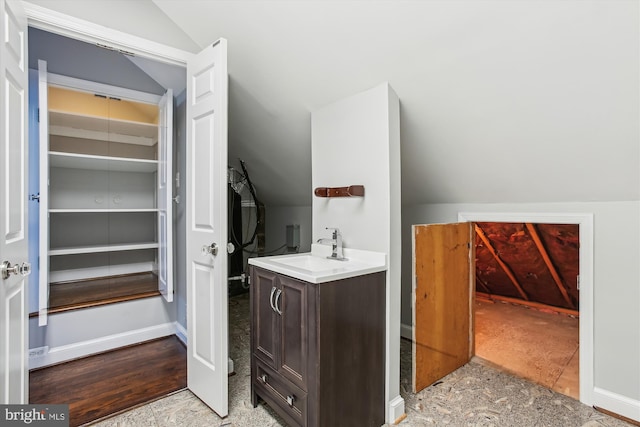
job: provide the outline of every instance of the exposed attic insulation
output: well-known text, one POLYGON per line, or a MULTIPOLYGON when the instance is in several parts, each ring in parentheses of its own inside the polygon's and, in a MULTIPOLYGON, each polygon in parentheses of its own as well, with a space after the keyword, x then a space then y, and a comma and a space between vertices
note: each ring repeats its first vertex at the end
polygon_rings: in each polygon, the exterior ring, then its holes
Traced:
POLYGON ((490 223, 478 222, 476 226, 476 292, 518 299, 525 304, 537 305, 541 304, 575 311, 579 311, 579 293, 577 285, 577 278, 579 271, 579 226, 574 224, 534 224, 512 223, 490 223))

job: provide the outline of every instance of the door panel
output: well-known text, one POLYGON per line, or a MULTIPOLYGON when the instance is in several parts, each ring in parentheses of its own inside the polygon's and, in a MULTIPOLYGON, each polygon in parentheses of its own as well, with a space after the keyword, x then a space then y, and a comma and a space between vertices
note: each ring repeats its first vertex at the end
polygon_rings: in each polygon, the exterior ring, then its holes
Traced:
POLYGON ((276 274, 262 270, 257 270, 253 277, 255 281, 252 285, 251 291, 253 316, 251 318, 256 320, 252 327, 255 343, 255 350, 264 361, 268 363, 274 369, 276 369, 275 350, 275 345, 277 314, 272 307, 275 294, 277 289, 276 274))
POLYGON ((285 376, 300 387, 305 388, 307 378, 306 365, 308 345, 308 326, 307 299, 308 285, 302 282, 284 276, 280 276, 281 295, 274 303, 282 313, 280 325, 281 335, 280 349, 279 372, 285 376))
POLYGON ((227 55, 226 40, 221 39, 198 54, 187 63, 187 191, 186 212, 187 222, 186 263, 187 267, 188 385, 192 392, 223 418, 228 412, 228 328, 227 253, 227 100, 228 96, 227 55))
POLYGON ((454 224, 417 225, 413 227, 414 276, 414 338, 413 342, 414 378, 414 393, 421 390, 469 361, 472 353, 473 326, 472 322, 473 286, 472 276, 474 265, 471 223, 454 224))
POLYGON ((0 33, 2 37, 0 51, 0 201, 0 262, 8 261, 13 266, 23 267, 21 272, 0 275, 0 352, 0 404, 14 403, 23 404, 28 402, 28 382, 27 348, 28 344, 27 281, 28 267, 27 198, 26 172, 28 149, 27 127, 28 73, 26 66, 27 27, 26 18, 20 2, 0 0, 0 33))
POLYGON ((216 294, 214 272, 207 264, 195 263, 193 265, 194 270, 192 275, 194 292, 192 294, 192 299, 188 301, 192 308, 194 317, 201 319, 208 319, 208 321, 197 322, 192 325, 193 333, 192 338, 189 342, 190 348, 192 348, 195 358, 204 365, 214 369, 216 364, 214 356, 216 342, 212 339, 216 324, 216 320, 210 308, 219 296, 216 294))

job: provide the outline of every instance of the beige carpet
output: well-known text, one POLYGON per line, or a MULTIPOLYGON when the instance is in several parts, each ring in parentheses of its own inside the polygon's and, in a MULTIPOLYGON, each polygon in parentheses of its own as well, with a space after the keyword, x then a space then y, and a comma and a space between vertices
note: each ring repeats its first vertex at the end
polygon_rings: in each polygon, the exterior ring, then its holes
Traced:
MULTIPOLYGON (((401 342, 401 377, 400 390, 405 402, 406 417, 399 423, 399 427, 462 426, 526 427, 533 426, 594 427, 630 427, 627 423, 605 415, 569 397, 564 396, 527 381, 472 361, 419 393, 412 393, 412 366, 411 343, 403 338, 401 342)), ((180 392, 165 398, 102 421, 100 427, 148 426, 153 427, 284 427, 285 425, 263 401, 254 409, 250 403, 249 370, 249 307, 247 295, 230 298, 229 314, 230 354, 236 364, 236 375, 229 378, 229 416, 221 419, 188 390, 180 392)))

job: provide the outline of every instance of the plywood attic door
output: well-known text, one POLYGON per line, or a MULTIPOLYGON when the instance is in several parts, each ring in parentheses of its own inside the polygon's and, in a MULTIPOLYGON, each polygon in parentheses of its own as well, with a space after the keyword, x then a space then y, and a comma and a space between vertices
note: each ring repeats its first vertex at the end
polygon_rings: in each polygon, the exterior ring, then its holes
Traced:
POLYGON ((473 319, 475 258, 473 241, 474 231, 472 223, 413 225, 413 316, 413 380, 414 392, 418 392, 468 362, 473 354, 473 319))

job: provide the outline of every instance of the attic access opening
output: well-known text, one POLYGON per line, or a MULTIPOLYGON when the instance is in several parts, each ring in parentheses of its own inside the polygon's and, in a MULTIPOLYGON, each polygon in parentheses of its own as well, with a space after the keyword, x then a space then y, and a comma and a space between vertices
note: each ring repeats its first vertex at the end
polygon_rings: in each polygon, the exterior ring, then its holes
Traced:
POLYGON ((413 226, 413 374, 413 392, 420 391, 469 361, 474 354, 473 337, 475 282, 475 233, 474 222, 487 222, 491 221, 551 224, 574 224, 579 226, 579 271, 581 287, 579 295, 580 316, 579 321, 580 361, 579 374, 580 390, 579 394, 581 403, 593 405, 593 258, 594 250, 593 227, 593 215, 588 213, 514 213, 460 212, 457 218, 461 223, 417 225, 413 226))
POLYGON ((475 237, 475 298, 474 309, 475 355, 482 360, 514 374, 531 380, 548 388, 579 399, 579 226, 575 224, 546 224, 479 222, 474 225, 475 237))

